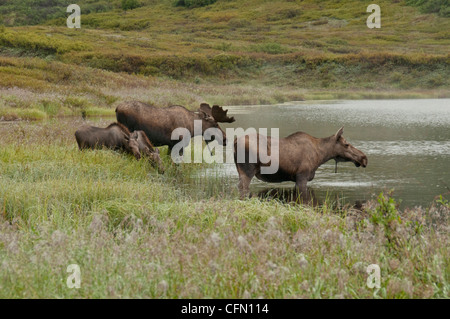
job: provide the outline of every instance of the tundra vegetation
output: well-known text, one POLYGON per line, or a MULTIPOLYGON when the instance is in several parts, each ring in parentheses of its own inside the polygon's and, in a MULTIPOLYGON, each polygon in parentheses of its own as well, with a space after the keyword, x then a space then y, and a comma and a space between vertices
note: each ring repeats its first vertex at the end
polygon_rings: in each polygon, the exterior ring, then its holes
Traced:
POLYGON ((444 1, 433 1, 433 7, 418 1, 377 1, 382 9, 382 29, 367 29, 367 5, 361 1, 266 1, 258 0, 184 1, 184 5, 174 0, 141 0, 138 7, 124 12, 121 1, 78 1, 82 11, 81 29, 67 29, 65 6, 61 1, 43 3, 38 10, 30 10, 30 1, 0 1, 1 23, 0 33, 0 118, 40 119, 57 115, 78 114, 94 115, 111 114, 118 103, 129 98, 160 106, 182 104, 193 110, 204 100, 219 105, 276 103, 305 99, 332 99, 448 97, 450 76, 448 47, 450 43, 448 9, 444 1))
POLYGON ((106 150, 79 151, 73 135, 83 123, 105 128, 114 116, 114 109, 121 101, 132 99, 160 106, 180 104, 195 110, 204 100, 217 105, 271 103, 303 99, 411 97, 448 97, 449 77, 448 59, 449 21, 445 14, 397 1, 378 1, 383 13, 381 30, 370 30, 365 26, 366 6, 362 1, 219 1, 201 6, 176 5, 175 1, 141 0, 139 8, 123 10, 120 1, 77 1, 82 9, 82 28, 77 30, 65 28, 65 3, 60 12, 50 5, 30 16, 30 1, 0 1, 1 22, 0 33, 0 119, 37 119, 45 121, 0 122, 0 298, 89 298, 147 297, 170 298, 374 298, 449 298, 449 227, 450 205, 445 194, 428 207, 401 209, 387 191, 357 209, 330 200, 313 207, 255 198, 240 202, 237 187, 218 172, 215 179, 190 178, 206 164, 173 164, 165 147, 160 150, 166 174, 159 174, 149 161, 136 161, 134 156, 106 150), (376 293, 366 285, 368 264, 378 264, 381 269, 381 289, 376 293), (81 289, 69 289, 66 284, 69 264, 79 264, 81 271, 81 289))

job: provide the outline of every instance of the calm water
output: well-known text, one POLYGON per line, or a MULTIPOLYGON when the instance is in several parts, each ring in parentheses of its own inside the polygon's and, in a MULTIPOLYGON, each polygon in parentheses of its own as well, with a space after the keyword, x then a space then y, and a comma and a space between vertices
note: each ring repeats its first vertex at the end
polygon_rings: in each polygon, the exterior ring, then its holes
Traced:
MULTIPOLYGON (((367 169, 357 168, 351 163, 339 163, 338 174, 334 174, 334 161, 330 161, 318 169, 315 179, 308 184, 319 198, 328 196, 343 198, 349 203, 370 199, 381 191, 393 189, 395 197, 403 199, 402 206, 428 206, 436 196, 450 191, 450 99, 422 99, 420 100, 377 100, 309 102, 298 102, 272 106, 253 106, 229 107, 229 114, 235 116, 236 122, 221 127, 266 128, 279 128, 280 136, 284 137, 296 131, 303 131, 316 137, 325 137, 334 134, 341 126, 345 126, 344 136, 348 141, 367 155, 369 160, 367 169)), ((217 176, 217 168, 222 176, 226 176, 229 187, 236 188, 238 177, 234 164, 219 164, 212 175, 217 176)), ((255 193, 268 188, 292 188, 295 183, 269 184, 253 178, 250 190, 255 193)), ((201 173, 204 177, 210 175, 207 170, 201 173)))

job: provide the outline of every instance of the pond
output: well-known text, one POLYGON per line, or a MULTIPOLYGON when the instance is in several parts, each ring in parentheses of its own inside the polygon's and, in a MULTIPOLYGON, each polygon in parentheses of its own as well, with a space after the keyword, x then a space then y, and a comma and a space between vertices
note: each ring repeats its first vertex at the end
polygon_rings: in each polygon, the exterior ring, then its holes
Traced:
MULTIPOLYGON (((277 105, 227 107, 230 115, 235 116, 236 122, 221 127, 267 128, 270 136, 270 128, 279 128, 280 137, 285 137, 296 131, 302 131, 316 137, 326 137, 335 133, 340 127, 344 126, 344 137, 352 144, 368 156, 368 168, 357 168, 351 163, 339 163, 337 175, 334 170, 334 161, 330 161, 319 168, 313 181, 308 184, 314 191, 317 197, 323 199, 328 196, 342 198, 348 203, 371 199, 381 191, 394 190, 394 197, 402 200, 402 207, 429 206, 436 196, 450 192, 450 99, 419 99, 415 100, 362 100, 340 101, 294 102, 277 105)), ((238 175, 234 164, 216 164, 213 173, 208 172, 209 168, 199 174, 203 176, 213 176, 222 175, 227 177, 227 186, 236 188, 238 181, 238 175)), ((293 188, 294 183, 288 182, 277 184, 264 183, 254 178, 250 188, 252 192, 256 193, 269 188, 293 188)))

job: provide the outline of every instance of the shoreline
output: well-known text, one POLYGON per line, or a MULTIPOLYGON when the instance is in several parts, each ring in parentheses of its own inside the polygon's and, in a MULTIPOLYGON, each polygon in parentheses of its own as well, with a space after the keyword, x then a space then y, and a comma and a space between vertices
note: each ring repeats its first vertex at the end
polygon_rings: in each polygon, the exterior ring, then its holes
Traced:
MULTIPOLYGON (((221 104, 225 107, 259 107, 297 103, 303 103, 325 101, 365 100, 395 100, 442 99, 446 99, 450 98, 450 90, 446 92, 434 92, 412 91, 404 92, 391 92, 387 91, 379 92, 314 92, 303 94, 305 98, 301 100, 288 100, 270 103, 265 103, 253 104, 244 99, 239 103, 221 104)), ((114 110, 115 104, 111 108, 94 106, 76 110, 65 109, 61 112, 57 114, 49 114, 39 108, 3 107, 0 104, 0 123, 28 121, 36 121, 59 118, 74 117, 80 116, 84 113, 86 118, 96 118, 104 116, 115 116, 114 110)), ((190 104, 187 109, 195 109, 190 104)))

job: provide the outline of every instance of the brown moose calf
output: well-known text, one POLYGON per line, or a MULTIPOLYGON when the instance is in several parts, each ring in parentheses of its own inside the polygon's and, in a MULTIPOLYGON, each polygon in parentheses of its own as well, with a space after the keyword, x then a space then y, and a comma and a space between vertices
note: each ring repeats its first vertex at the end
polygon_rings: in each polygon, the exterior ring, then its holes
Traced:
POLYGON ((100 149, 104 147, 114 150, 121 151, 134 155, 136 159, 140 159, 142 155, 146 155, 150 161, 152 165, 158 168, 159 172, 165 172, 159 154, 159 150, 153 147, 153 146, 143 131, 138 131, 131 133, 129 131, 126 127, 119 123, 111 123, 107 128, 102 128, 91 126, 84 126, 75 132, 75 137, 80 150, 87 149, 100 149))
POLYGON ((140 159, 140 155, 138 143, 135 139, 130 139, 130 133, 128 129, 119 123, 111 123, 107 128, 102 128, 91 126, 84 126, 75 132, 75 137, 80 150, 87 149, 100 149, 104 147, 114 150, 124 151, 124 152, 133 154, 138 159, 140 159))

